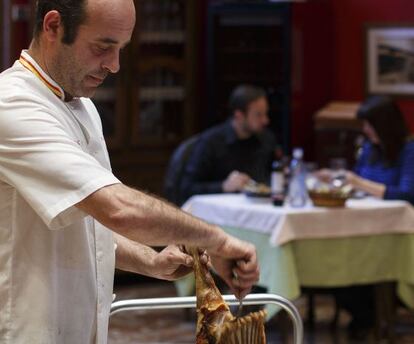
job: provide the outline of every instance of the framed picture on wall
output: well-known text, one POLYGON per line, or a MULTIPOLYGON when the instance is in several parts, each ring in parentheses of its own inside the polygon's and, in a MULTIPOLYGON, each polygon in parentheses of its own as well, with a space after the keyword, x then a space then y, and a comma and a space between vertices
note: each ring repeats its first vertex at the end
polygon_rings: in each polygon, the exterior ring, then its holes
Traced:
POLYGON ((390 24, 370 24, 366 26, 366 88, 368 94, 385 94, 393 96, 414 96, 414 23, 412 24, 398 24, 394 25, 390 24))

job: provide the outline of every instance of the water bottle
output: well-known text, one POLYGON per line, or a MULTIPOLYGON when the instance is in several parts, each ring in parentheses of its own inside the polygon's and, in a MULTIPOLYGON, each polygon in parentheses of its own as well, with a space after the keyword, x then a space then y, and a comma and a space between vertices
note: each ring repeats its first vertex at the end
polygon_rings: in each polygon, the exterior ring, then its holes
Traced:
POLYGON ((305 168, 303 161, 303 148, 295 148, 293 151, 293 157, 291 161, 290 168, 290 180, 287 201, 290 206, 298 208, 303 207, 306 205, 308 199, 308 195, 305 181, 306 177, 306 173, 305 168))

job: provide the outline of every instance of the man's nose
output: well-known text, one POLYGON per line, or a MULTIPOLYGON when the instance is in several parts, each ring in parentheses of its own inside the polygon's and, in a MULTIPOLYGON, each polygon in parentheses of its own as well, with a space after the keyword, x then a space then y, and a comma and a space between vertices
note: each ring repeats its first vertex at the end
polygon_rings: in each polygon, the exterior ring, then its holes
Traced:
POLYGON ((120 67, 120 60, 119 51, 114 51, 113 53, 108 56, 106 60, 102 63, 102 68, 110 72, 111 73, 116 73, 119 71, 120 67))

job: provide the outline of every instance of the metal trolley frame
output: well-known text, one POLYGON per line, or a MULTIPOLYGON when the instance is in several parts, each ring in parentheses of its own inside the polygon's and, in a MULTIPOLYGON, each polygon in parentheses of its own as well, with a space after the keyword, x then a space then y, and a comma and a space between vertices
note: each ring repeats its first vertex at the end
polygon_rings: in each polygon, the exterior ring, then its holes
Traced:
MULTIPOLYGON (((196 308, 196 296, 191 297, 152 298, 148 299, 133 299, 114 302, 111 307, 110 315, 125 311, 139 310, 158 309, 196 308)), ((258 305, 273 304, 279 306, 285 310, 293 321, 294 333, 294 344, 303 344, 303 324, 299 313, 294 305, 288 300, 280 296, 273 294, 249 294, 243 301, 243 305, 258 305)), ((232 295, 224 295, 223 298, 229 305, 238 305, 239 301, 232 295)))

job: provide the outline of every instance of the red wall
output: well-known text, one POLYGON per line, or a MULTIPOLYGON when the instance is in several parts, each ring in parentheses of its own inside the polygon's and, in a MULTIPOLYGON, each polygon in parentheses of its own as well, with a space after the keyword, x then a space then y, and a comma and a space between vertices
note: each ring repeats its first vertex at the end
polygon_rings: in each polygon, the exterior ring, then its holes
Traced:
MULTIPOLYGON (((304 146, 307 159, 312 159, 313 145, 313 123, 312 119, 315 111, 331 100, 338 100, 361 101, 365 98, 365 27, 365 23, 414 23, 414 0, 308 0, 306 3, 293 3, 292 19, 293 23, 292 54, 292 87, 291 140, 292 146, 304 146)), ((397 99, 411 129, 414 133, 414 98, 407 98, 397 99)))
POLYGON ((332 53, 333 49, 332 18, 332 12, 331 1, 339 0, 310 0, 304 3, 296 3, 292 5, 292 64, 291 69, 292 81, 291 88, 292 92, 291 109, 291 146, 304 146, 306 159, 313 159, 313 117, 314 113, 332 99, 332 88, 333 62, 332 53))
MULTIPOLYGON (((364 76, 365 70, 364 27, 365 23, 385 22, 389 23, 408 22, 414 23, 414 0, 331 0, 333 21, 332 23, 333 41, 333 86, 332 99, 347 100, 362 100, 365 96, 365 80, 364 76)), ((412 130, 414 131, 414 98, 412 99, 398 100, 399 105, 403 111, 412 130)))

